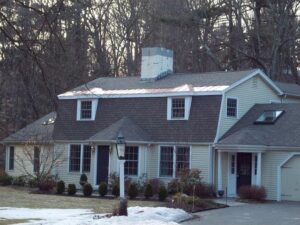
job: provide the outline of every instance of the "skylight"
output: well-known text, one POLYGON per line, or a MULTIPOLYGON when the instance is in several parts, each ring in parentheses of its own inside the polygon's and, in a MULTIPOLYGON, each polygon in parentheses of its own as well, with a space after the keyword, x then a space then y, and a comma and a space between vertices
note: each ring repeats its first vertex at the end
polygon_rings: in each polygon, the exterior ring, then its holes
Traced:
POLYGON ((266 110, 268 111, 264 111, 258 118, 254 123, 257 124, 274 124, 276 121, 284 112, 283 110, 266 110))

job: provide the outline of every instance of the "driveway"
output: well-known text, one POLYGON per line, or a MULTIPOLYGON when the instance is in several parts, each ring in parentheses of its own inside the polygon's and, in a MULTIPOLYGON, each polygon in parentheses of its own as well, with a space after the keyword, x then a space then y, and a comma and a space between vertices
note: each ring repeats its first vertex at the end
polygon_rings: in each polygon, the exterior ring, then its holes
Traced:
POLYGON ((193 220, 187 221, 182 224, 187 225, 300 225, 300 202, 283 202, 279 203, 275 202, 267 202, 269 203, 257 204, 246 204, 234 206, 222 209, 207 211, 194 214, 200 217, 193 220))

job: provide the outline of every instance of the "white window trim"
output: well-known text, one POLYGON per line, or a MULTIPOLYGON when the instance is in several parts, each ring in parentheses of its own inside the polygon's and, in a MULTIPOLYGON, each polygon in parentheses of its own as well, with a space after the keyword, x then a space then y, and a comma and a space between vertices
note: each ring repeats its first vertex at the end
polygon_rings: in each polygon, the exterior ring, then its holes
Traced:
POLYGON ((176 177, 176 165, 177 155, 176 151, 177 147, 189 147, 189 169, 191 169, 191 152, 192 146, 190 145, 159 145, 158 148, 159 148, 158 151, 158 176, 159 178, 163 178, 168 179, 168 178, 175 179, 176 177), (173 171, 172 176, 161 176, 160 171, 161 153, 161 147, 172 147, 173 149, 173 171))
POLYGON ((227 96, 226 99, 226 112, 225 110, 226 116, 227 118, 231 118, 238 119, 239 117, 239 101, 237 97, 233 97, 227 96), (227 112, 228 106, 228 99, 235 99, 236 101, 236 116, 228 116, 227 112))
POLYGON ((6 171, 14 171, 15 167, 15 163, 16 153, 15 146, 11 145, 9 145, 6 149, 6 171), (10 167, 10 148, 13 147, 14 147, 14 167, 13 169, 9 169, 10 167))
POLYGON ((79 121, 91 121, 95 120, 97 108, 98 106, 98 99, 77 99, 77 109, 76 120, 79 121), (81 102, 84 101, 91 101, 92 103, 92 111, 91 118, 89 119, 82 119, 81 116, 81 102))
POLYGON ((177 97, 168 97, 167 100, 167 120, 187 120, 189 119, 191 106, 192 100, 192 96, 179 96, 177 97), (185 99, 185 108, 184 117, 180 118, 172 118, 172 99, 176 99, 183 98, 185 99))

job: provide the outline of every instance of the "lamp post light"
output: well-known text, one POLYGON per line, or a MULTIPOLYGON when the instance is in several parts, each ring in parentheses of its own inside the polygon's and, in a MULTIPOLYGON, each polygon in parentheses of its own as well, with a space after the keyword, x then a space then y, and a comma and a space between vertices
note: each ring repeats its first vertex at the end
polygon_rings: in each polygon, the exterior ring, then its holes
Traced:
POLYGON ((116 141, 116 147, 118 159, 119 160, 120 170, 119 172, 120 176, 119 182, 120 188, 120 198, 123 199, 125 198, 125 190, 124 186, 125 180, 124 172, 125 154, 125 139, 122 133, 123 132, 119 132, 116 141))

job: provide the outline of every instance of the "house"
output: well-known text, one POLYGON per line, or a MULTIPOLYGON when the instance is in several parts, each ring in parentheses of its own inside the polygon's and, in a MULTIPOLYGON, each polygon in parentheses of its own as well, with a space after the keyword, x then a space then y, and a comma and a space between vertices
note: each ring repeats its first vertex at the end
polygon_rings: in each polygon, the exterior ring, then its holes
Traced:
MULTIPOLYGON (((55 152, 63 153, 65 159, 52 172, 67 183, 78 183, 81 173, 87 174, 90 183, 96 187, 101 181, 107 181, 110 173, 118 172, 119 163, 117 159, 116 140, 120 132, 124 135, 126 143, 125 158, 125 175, 134 179, 143 176, 150 178, 159 178, 165 182, 175 178, 178 171, 183 168, 199 168, 204 181, 214 185, 217 190, 227 190, 228 195, 234 197, 241 185, 263 185, 267 188, 268 199, 281 200, 300 200, 299 178, 295 179, 295 170, 300 166, 300 144, 296 140, 297 133, 291 137, 291 129, 295 131, 300 128, 300 124, 292 121, 297 120, 295 115, 300 113, 300 96, 297 86, 272 82, 260 69, 240 71, 212 72, 188 74, 173 73, 173 52, 163 48, 146 48, 142 50, 141 77, 104 77, 94 80, 58 96, 58 109, 51 137, 55 152), (284 170, 291 165, 294 169, 284 170), (283 142, 278 140, 284 136, 283 142)), ((11 139, 13 135, 3 140, 7 150, 7 172, 12 175, 20 174, 20 170, 10 166, 23 142, 11 139)), ((39 120, 38 125, 48 120, 47 116, 39 120)))

